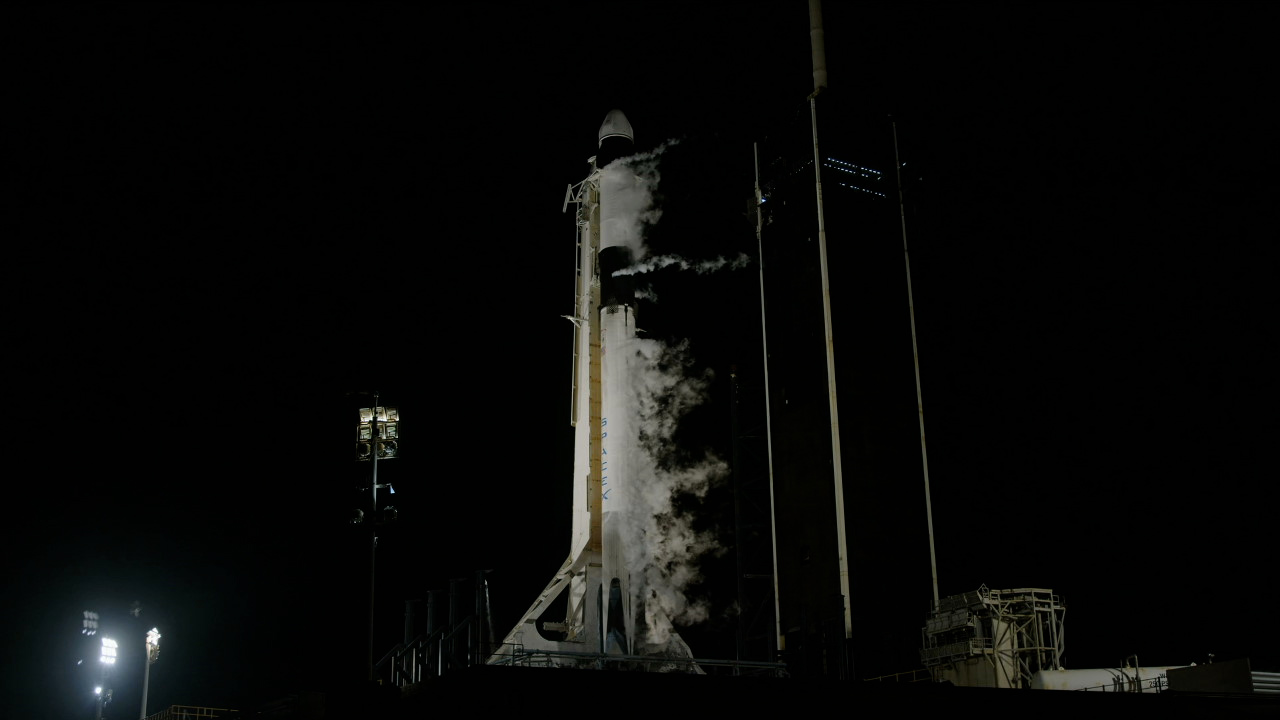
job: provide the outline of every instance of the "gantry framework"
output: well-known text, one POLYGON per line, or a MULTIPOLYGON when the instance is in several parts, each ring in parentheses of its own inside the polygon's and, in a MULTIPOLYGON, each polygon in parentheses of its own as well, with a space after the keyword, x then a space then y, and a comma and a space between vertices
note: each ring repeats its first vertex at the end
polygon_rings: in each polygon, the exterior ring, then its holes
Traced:
POLYGON ((941 599, 936 610, 931 613, 922 632, 921 660, 935 681, 949 681, 956 685, 1017 688, 1028 688, 1036 671, 1060 668, 1064 645, 1063 620, 1066 608, 1052 590, 1032 588, 990 590, 984 585, 977 590, 941 599))

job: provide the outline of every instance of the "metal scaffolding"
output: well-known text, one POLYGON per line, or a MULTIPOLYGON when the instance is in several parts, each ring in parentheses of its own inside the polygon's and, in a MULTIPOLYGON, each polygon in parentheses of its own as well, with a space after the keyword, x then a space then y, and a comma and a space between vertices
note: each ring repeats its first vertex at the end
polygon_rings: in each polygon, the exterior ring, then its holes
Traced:
POLYGON ((935 681, 948 681, 956 685, 989 687, 1028 688, 1037 671, 1060 668, 1064 644, 1063 618, 1066 608, 1052 590, 1029 588, 990 590, 984 585, 977 590, 943 598, 931 613, 922 632, 921 660, 935 681))

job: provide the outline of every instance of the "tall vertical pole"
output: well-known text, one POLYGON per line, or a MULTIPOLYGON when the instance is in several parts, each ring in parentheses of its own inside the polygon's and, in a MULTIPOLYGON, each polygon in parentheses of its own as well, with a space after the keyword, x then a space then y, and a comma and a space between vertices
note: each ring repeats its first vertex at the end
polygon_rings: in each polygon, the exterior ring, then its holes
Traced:
POLYGON ((932 584, 933 610, 937 610, 939 606, 939 594, 934 535, 932 518, 930 484, 929 479, 923 406, 913 295, 905 221, 905 214, 896 128, 896 119, 892 124, 900 213, 907 284, 908 300, 918 412, 920 441, 922 454, 923 473, 932 584))
MULTIPOLYGON (((736 589, 739 606, 742 610, 737 615, 735 646, 735 660, 742 661, 746 654, 746 635, 747 619, 745 589, 745 561, 743 549, 742 492, 741 461, 739 449, 741 441, 739 425, 739 390, 736 364, 730 367, 731 398, 730 407, 730 420, 732 443, 731 467, 734 510, 734 527, 736 571, 736 589)), ((733 672, 735 676, 740 674, 740 668, 735 665, 733 672)))
POLYGON ((106 650, 109 638, 103 637, 100 652, 101 654, 99 659, 100 679, 97 696, 96 720, 102 720, 105 704, 109 701, 111 691, 107 686, 109 665, 106 661, 106 650))
POLYGON ((142 699, 139 720, 145 720, 146 716, 147 701, 148 697, 149 675, 149 671, 151 666, 150 655, 150 648, 147 648, 148 656, 146 659, 144 671, 144 683, 142 693, 142 699))
POLYGON ((772 441, 770 391, 768 366, 767 317, 765 303, 762 206, 763 198, 760 186, 758 151, 758 144, 753 144, 753 157, 755 172, 755 186, 757 221, 756 230, 759 262, 760 284, 763 362, 763 378, 765 389, 766 444, 769 481, 770 522, 773 568, 773 591, 775 614, 775 653, 785 651, 785 637, 782 631, 782 620, 780 611, 776 514, 772 457, 772 441))
POLYGON ((819 150, 816 103, 816 98, 826 87, 825 49, 820 0, 810 0, 809 5, 813 61, 814 91, 809 97, 813 143, 818 231, 825 330, 831 437, 833 460, 837 542, 840 589, 843 607, 844 636, 846 641, 852 638, 851 599, 844 507, 840 436, 839 429, 828 267, 821 178, 821 156, 819 150))
POLYGON ((145 647, 146 651, 144 673, 144 681, 139 720, 146 720, 147 708, 150 666, 158 659, 159 649, 159 642, 162 637, 157 628, 153 628, 146 634, 145 647))
POLYGON ((372 451, 371 455, 372 469, 372 478, 371 482, 372 500, 370 523, 371 544, 370 549, 369 624, 368 653, 368 681, 374 681, 374 625, 375 609, 374 605, 375 579, 375 564, 376 554, 378 513, 376 496, 378 487, 377 468, 380 434, 380 428, 378 420, 379 395, 376 390, 373 395, 372 451))

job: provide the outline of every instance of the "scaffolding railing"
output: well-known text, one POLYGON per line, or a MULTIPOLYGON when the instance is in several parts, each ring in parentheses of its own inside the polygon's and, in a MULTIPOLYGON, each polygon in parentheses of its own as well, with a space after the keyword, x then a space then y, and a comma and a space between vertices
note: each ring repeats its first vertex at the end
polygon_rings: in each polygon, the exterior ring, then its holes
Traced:
POLYGON ((785 663, 666 656, 660 655, 621 655, 579 652, 535 650, 528 650, 518 645, 504 644, 501 651, 493 656, 490 665, 529 667, 562 667, 569 666, 585 669, 624 669, 653 672, 680 673, 715 675, 744 675, 782 677, 787 676, 785 663))
POLYGON ((1109 683, 1076 689, 1077 692, 1094 692, 1159 693, 1169 689, 1167 677, 1163 675, 1146 678, 1135 676, 1118 675, 1109 683))
POLYGON ((909 671, 895 673, 869 678, 864 678, 864 682, 906 682, 910 683, 919 682, 927 682, 932 681, 932 673, 927 669, 922 668, 909 671))
POLYGON ((481 619, 472 615, 451 629, 441 629, 431 633, 424 633, 408 643, 399 643, 386 653, 375 665, 375 678, 380 682, 389 682, 398 687, 419 683, 430 677, 439 677, 453 670, 460 669, 483 663, 488 656, 478 639, 482 636, 477 626, 481 619))
POLYGON ((240 711, 231 709, 174 705, 162 711, 146 716, 146 720, 188 720, 223 719, 238 719, 242 717, 240 711))

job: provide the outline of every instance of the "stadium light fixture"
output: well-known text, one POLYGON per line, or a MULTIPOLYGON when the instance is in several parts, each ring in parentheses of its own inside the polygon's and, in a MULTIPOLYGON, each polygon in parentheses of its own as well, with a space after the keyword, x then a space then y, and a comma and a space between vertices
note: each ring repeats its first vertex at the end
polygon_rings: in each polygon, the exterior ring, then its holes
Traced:
POLYGON ((102 646, 100 660, 103 664, 110 665, 114 664, 117 658, 118 644, 115 640, 104 637, 102 640, 102 646))

